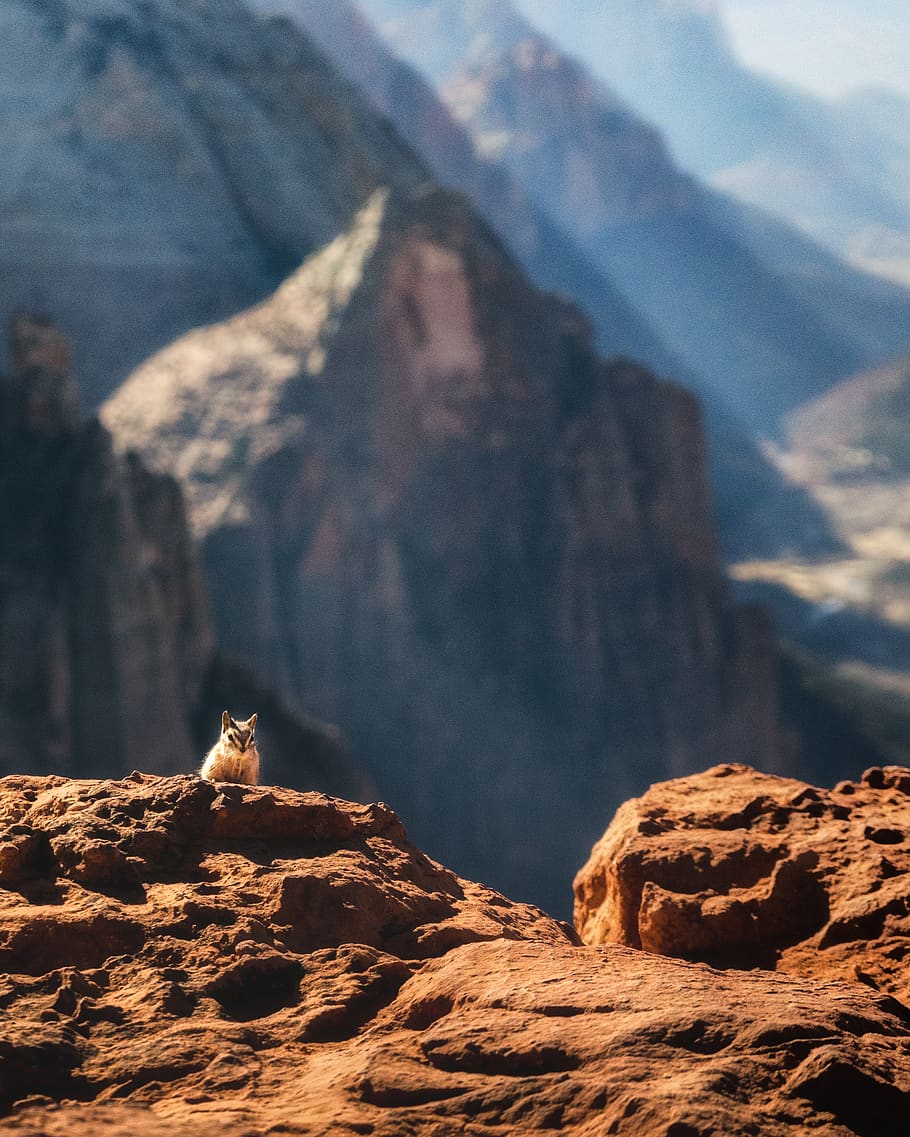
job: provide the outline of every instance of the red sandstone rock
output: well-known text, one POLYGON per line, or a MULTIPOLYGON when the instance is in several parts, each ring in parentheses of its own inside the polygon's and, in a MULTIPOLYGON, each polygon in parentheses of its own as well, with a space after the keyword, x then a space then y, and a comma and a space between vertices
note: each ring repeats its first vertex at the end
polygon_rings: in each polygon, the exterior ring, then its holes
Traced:
POLYGON ((843 782, 833 792, 757 772, 742 765, 725 765, 696 776, 654 786, 646 795, 623 806, 575 880, 575 924, 587 944, 616 942, 682 958, 706 960, 723 967, 765 966, 809 977, 857 979, 908 1001, 910 984, 904 963, 910 946, 910 770, 894 767, 868 769, 859 783, 843 782))
POLYGON ((0 866, 12 866, 0 885, 0 1132, 38 1137, 238 1137, 256 1134, 507 1135, 560 1130, 581 1137, 671 1137, 896 1134, 910 1104, 910 1013, 894 1000, 857 985, 713 969, 617 947, 578 948, 568 927, 440 868, 411 846, 392 810, 266 787, 216 787, 191 777, 155 778, 136 774, 118 783, 20 777, 0 781, 0 866))

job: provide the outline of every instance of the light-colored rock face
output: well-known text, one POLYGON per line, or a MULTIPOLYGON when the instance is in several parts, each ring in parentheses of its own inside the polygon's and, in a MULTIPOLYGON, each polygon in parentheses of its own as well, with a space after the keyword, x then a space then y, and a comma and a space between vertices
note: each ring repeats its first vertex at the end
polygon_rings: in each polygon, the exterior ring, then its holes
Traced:
POLYGON ((719 572, 705 479, 699 417, 692 398, 631 365, 605 366, 594 356, 578 313, 534 291, 460 199, 427 189, 413 196, 374 197, 347 232, 312 258, 267 302, 223 325, 193 333, 145 365, 104 408, 103 417, 121 447, 136 447, 152 465, 177 471, 185 483, 195 530, 203 537, 220 637, 227 650, 253 663, 296 702, 341 725, 387 798, 403 810, 424 845, 450 862, 558 909, 566 904, 565 882, 601 823, 604 807, 655 778, 733 752, 772 764, 778 759, 772 644, 761 622, 730 614, 719 572))
POLYGON ((387 1137, 486 1132, 507 1137, 558 1130, 573 1137, 723 1134, 735 1137, 799 1137, 813 1130, 831 1137, 900 1133, 910 1089, 909 1031, 903 1007, 860 986, 761 973, 721 972, 620 947, 577 948, 569 928, 432 863, 409 842, 391 810, 265 787, 216 787, 193 778, 135 777, 119 783, 17 778, 0 781, 0 1001, 3 1007, 0 1126, 6 1134, 61 1137, 179 1133, 209 1137, 276 1131, 303 1136, 369 1132, 387 1137))
POLYGON ((329 242, 378 185, 419 181, 420 167, 308 45, 289 28, 267 27, 238 2, 159 0, 143 6, 99 0, 64 0, 51 6, 32 0, 10 0, 0 13, 0 115, 7 124, 0 141, 0 318, 17 307, 41 304, 73 337, 76 363, 88 404, 101 400, 144 357, 189 327, 228 315, 269 291, 308 251, 329 242))
POLYGON ((306 376, 318 383, 339 318, 362 280, 364 265, 376 248, 387 195, 380 190, 358 216, 350 230, 312 258, 267 301, 219 326, 196 330, 140 367, 102 409, 101 419, 122 445, 139 447, 159 469, 173 472, 187 489, 194 532, 202 538, 221 524, 244 524, 250 520, 249 471, 306 435, 307 417, 287 412, 283 399, 291 382, 306 376))
POLYGON ((859 783, 841 782, 834 792, 763 774, 742 766, 720 766, 701 775, 653 787, 643 798, 625 804, 575 880, 577 928, 587 944, 617 942, 680 958, 708 960, 720 967, 762 966, 818 980, 855 979, 905 1001, 910 993, 903 961, 910 950, 910 925, 907 920, 910 861, 910 771, 898 767, 870 768, 859 783))

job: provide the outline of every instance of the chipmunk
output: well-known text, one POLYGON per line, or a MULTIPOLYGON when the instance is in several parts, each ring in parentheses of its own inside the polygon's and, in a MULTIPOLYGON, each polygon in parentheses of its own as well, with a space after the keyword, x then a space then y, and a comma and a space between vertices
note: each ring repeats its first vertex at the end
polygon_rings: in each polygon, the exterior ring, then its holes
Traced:
POLYGON ((225 710, 222 716, 221 737, 208 753, 199 773, 202 778, 213 782, 218 781, 258 785, 260 772, 260 756, 256 745, 254 731, 258 715, 254 714, 246 721, 237 721, 225 710))

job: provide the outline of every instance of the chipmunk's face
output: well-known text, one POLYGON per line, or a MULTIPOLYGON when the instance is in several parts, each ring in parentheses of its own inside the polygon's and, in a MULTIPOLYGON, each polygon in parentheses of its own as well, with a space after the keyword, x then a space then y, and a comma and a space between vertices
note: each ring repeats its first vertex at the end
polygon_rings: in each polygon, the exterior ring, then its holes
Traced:
POLYGON ((246 721, 237 721, 225 710, 222 717, 222 737, 227 739, 230 744, 241 752, 245 752, 255 739, 255 727, 258 715, 254 714, 246 721))

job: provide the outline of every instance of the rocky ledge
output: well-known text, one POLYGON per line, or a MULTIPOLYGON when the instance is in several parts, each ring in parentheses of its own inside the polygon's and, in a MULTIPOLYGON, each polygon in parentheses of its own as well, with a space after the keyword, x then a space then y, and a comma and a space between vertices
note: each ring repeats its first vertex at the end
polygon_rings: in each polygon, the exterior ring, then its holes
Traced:
POLYGON ((702 774, 653 786, 644 796, 624 804, 575 881, 575 924, 587 944, 617 942, 674 957, 703 960, 722 967, 765 967, 815 979, 841 978, 859 981, 910 1003, 910 978, 904 962, 910 953, 910 770, 893 766, 867 769, 859 782, 843 781, 830 791, 793 780, 764 774, 742 765, 721 765, 702 774))
POLYGON ((580 947, 570 928, 454 875, 413 848, 391 809, 267 787, 213 786, 191 777, 134 776, 105 782, 15 777, 0 781, 0 1126, 5 1133, 74 1137, 238 1136, 274 1134, 502 1135, 559 1130, 580 1136, 688 1137, 804 1134, 884 1136, 898 1131, 910 1102, 910 1013, 894 999, 859 985, 758 972, 716 971, 703 964, 660 958, 622 946, 580 947))

